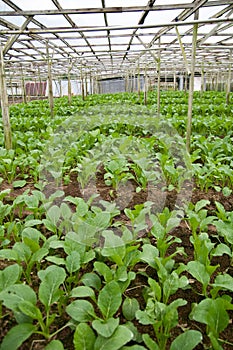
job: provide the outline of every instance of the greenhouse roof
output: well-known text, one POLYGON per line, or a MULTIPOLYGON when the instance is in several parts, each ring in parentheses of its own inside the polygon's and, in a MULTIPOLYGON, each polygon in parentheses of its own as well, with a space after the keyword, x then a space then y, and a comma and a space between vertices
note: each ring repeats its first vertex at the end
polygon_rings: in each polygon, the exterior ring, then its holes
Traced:
POLYGON ((6 65, 9 73, 17 75, 22 70, 33 77, 39 69, 41 76, 47 75, 47 60, 49 56, 52 60, 53 74, 61 76, 67 74, 68 69, 73 74, 80 74, 80 70, 88 71, 101 76, 120 76, 126 72, 136 71, 140 68, 155 69, 159 57, 161 61, 161 69, 170 72, 182 73, 189 70, 192 53, 193 27, 198 24, 196 60, 196 71, 224 72, 232 59, 233 41, 233 0, 227 0, 123 0, 42 0, 38 1, 24 0, 0 0, 0 38, 6 65))

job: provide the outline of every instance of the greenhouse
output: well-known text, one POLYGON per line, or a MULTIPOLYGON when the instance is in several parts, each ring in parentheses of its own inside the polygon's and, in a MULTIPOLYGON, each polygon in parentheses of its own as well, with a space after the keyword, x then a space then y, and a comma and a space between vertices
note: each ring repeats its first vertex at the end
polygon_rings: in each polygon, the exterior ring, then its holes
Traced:
POLYGON ((0 350, 205 350, 233 350, 233 42, 233 2, 229 0, 46 0, 32 2, 28 0, 0 0, 0 215, 0 350))

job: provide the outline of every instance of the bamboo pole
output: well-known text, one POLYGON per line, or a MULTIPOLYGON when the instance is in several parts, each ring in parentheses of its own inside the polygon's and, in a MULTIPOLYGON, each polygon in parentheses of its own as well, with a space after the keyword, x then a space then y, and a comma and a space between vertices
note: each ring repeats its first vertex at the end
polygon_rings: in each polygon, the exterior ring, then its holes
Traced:
POLYGON ((3 123, 4 139, 5 148, 8 150, 12 149, 12 136, 10 120, 9 107, 7 91, 6 79, 5 70, 4 59, 2 46, 0 46, 0 87, 1 101, 2 119, 3 123))
MULTIPOLYGON (((186 134, 186 147, 188 151, 189 153, 190 151, 191 134, 192 120, 192 109, 193 101, 194 81, 195 68, 196 54, 197 37, 198 29, 198 24, 194 24, 193 27, 192 49, 191 71, 189 84, 189 88, 188 109, 187 127, 186 134)), ((194 17, 196 21, 198 19, 199 11, 196 11, 194 17)))
POLYGON ((82 99, 84 102, 85 98, 84 85, 83 71, 81 66, 80 74, 81 80, 81 87, 82 99))
POLYGON ((175 92, 177 88, 176 79, 176 71, 174 66, 173 77, 173 88, 175 92))
POLYGON ((141 88, 140 84, 141 85, 140 69, 140 64, 138 61, 137 74, 137 86, 138 96, 140 99, 141 88))
POLYGON ((14 92, 12 82, 12 76, 10 79, 10 84, 11 94, 12 102, 14 105, 15 100, 14 96, 14 92))
POLYGON ((52 119, 54 116, 54 105, 53 94, 52 77, 52 62, 49 56, 49 49, 48 44, 47 42, 46 47, 47 60, 48 68, 48 81, 49 99, 50 112, 52 119))
POLYGON ((71 80, 70 73, 72 69, 73 65, 72 66, 72 62, 70 59, 68 70, 68 101, 69 105, 71 105, 72 99, 72 95, 71 80))
POLYGON ((158 51, 157 68, 157 86, 157 116, 160 117, 160 98, 161 80, 161 52, 160 48, 161 40, 159 37, 158 45, 159 49, 158 51))
POLYGON ((188 76, 187 71, 185 71, 184 82, 184 86, 185 94, 187 92, 188 84, 188 76))
POLYGON ((40 98, 42 95, 42 82, 40 70, 40 69, 39 65, 37 68, 39 81, 39 85, 38 94, 40 98))
POLYGON ((229 61, 228 79, 227 80, 226 95, 226 104, 229 105, 230 103, 230 98, 231 82, 231 74, 232 62, 231 64, 232 56, 232 50, 230 50, 229 61))
POLYGON ((147 68, 145 65, 144 78, 144 105, 147 105, 147 68))
POLYGON ((84 79, 85 83, 85 97, 87 97, 88 93, 88 86, 87 73, 85 73, 85 79, 84 77, 85 81, 84 79))
POLYGON ((203 85, 205 85, 204 76, 204 61, 202 62, 201 73, 201 92, 202 94, 205 90, 205 86, 203 85))
POLYGON ((21 76, 22 92, 22 97, 23 103, 27 103, 27 101, 26 90, 24 76, 23 67, 21 64, 21 76))

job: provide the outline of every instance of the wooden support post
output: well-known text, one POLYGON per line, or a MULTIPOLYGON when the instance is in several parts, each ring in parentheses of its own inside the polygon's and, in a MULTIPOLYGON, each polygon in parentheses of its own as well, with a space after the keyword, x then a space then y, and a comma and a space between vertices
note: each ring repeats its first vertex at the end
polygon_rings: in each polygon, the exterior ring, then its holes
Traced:
POLYGON ((177 88, 176 77, 176 71, 174 67, 173 76, 173 88, 175 92, 177 88))
POLYGON ((70 73, 72 69, 72 62, 70 59, 69 63, 68 72, 68 101, 69 105, 71 105, 72 99, 72 95, 71 80, 70 73))
POLYGON ((62 80, 60 77, 59 82, 59 96, 62 97, 62 80))
POLYGON ((40 71, 40 69, 39 64, 37 68, 38 73, 39 83, 38 96, 41 97, 42 95, 42 81, 40 71))
POLYGON ((202 62, 201 75, 201 92, 202 94, 205 90, 205 86, 204 73, 204 62, 202 62))
POLYGON ((6 80, 5 69, 3 52, 2 45, 0 48, 0 86, 1 102, 2 118, 3 122, 4 140, 5 148, 8 150, 12 149, 12 137, 10 120, 9 107, 7 91, 6 80))
POLYGON ((22 97, 23 103, 27 103, 27 101, 26 90, 24 76, 23 67, 21 64, 21 77, 22 93, 22 97))
POLYGON ((85 98, 88 94, 88 86, 87 73, 85 75, 85 98))
POLYGON ((148 81, 147 76, 147 68, 145 65, 144 78, 144 105, 147 105, 147 82, 148 84, 147 79, 148 81))
POLYGON ((14 91, 12 83, 12 76, 10 79, 11 96, 12 101, 13 105, 15 101, 14 95, 14 91))
POLYGON ((140 65, 138 62, 138 64, 137 71, 138 69, 137 74, 137 85, 138 97, 140 98, 141 87, 141 83, 140 70, 140 65))
POLYGON ((89 76, 90 82, 90 95, 94 94, 93 93, 93 81, 91 71, 90 72, 90 78, 89 76))
MULTIPOLYGON (((192 49, 191 71, 189 84, 189 88, 188 109, 187 125, 186 136, 186 147, 188 151, 189 153, 190 151, 191 136, 192 118, 192 111, 193 101, 194 81, 195 68, 196 54, 197 36, 198 28, 198 24, 194 24, 193 27, 192 49)), ((196 11, 194 17, 195 20, 198 20, 199 11, 196 11)))
POLYGON ((160 97, 161 81, 161 52, 160 48, 161 40, 159 37, 159 42, 158 44, 159 48, 158 52, 157 67, 157 116, 160 117, 160 97))
POLYGON ((49 51, 48 42, 46 45, 47 60, 48 66, 48 83, 49 101, 50 111, 51 117, 54 117, 54 106, 53 93, 52 76, 52 62, 49 55, 49 51))
POLYGON ((231 83, 231 75, 232 61, 231 63, 232 59, 232 50, 230 50, 229 58, 229 62, 228 77, 227 81, 226 94, 226 104, 230 105, 230 99, 231 83))
POLYGON ((84 102, 85 98, 84 83, 84 81, 82 67, 81 68, 81 87, 82 99, 84 102))

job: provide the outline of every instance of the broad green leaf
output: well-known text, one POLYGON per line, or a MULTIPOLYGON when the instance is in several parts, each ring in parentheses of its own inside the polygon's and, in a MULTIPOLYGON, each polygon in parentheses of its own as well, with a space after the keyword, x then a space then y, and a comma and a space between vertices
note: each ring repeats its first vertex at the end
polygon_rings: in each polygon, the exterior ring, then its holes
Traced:
POLYGON ((46 228, 50 231, 54 233, 58 232, 57 231, 57 226, 53 224, 50 220, 46 219, 43 219, 42 221, 46 228))
POLYGON ((233 278, 232 276, 228 274, 223 274, 225 275, 218 275, 215 279, 214 284, 213 282, 212 286, 217 287, 219 287, 224 290, 226 289, 227 290, 233 291, 233 278))
POLYGON ((22 188, 23 187, 28 183, 24 180, 18 180, 13 182, 13 187, 16 188, 22 188))
POLYGON ((17 264, 13 264, 15 265, 11 265, 5 268, 4 270, 0 271, 0 292, 4 290, 6 288, 16 283, 19 278, 21 273, 22 273, 22 268, 17 264))
POLYGON ((113 274, 111 270, 105 263, 96 261, 94 264, 94 268, 96 272, 97 271, 98 274, 104 277, 104 279, 107 283, 111 281, 113 278, 113 274))
POLYGON ((178 307, 179 307, 183 306, 187 304, 187 301, 183 299, 179 298, 177 299, 176 299, 171 303, 165 307, 163 318, 163 323, 165 324, 167 328, 169 327, 170 329, 174 327, 178 324, 178 310, 177 312, 178 307))
POLYGON ((81 279, 81 282, 86 286, 95 288, 96 290, 100 290, 101 286, 101 280, 99 276, 94 273, 87 273, 83 275, 81 279))
POLYGON ((92 350, 94 349, 94 345, 96 338, 94 333, 92 329, 85 323, 80 323, 76 328, 73 339, 75 350, 92 350))
POLYGON ((66 196, 68 197, 65 197, 65 200, 70 202, 76 205, 76 211, 79 215, 81 217, 85 216, 87 214, 88 210, 88 204, 81 198, 74 197, 70 196, 66 196))
POLYGON ((136 313, 136 317, 139 321, 141 324, 146 325, 154 324, 155 322, 154 318, 149 315, 146 311, 138 310, 136 313))
POLYGON ((137 327, 132 323, 134 322, 129 321, 125 323, 124 322, 124 326, 125 326, 133 333, 133 337, 132 341, 136 342, 137 343, 141 343, 142 341, 142 334, 138 331, 137 327))
POLYGON ((43 318, 43 317, 39 309, 32 303, 26 300, 22 301, 21 301, 18 306, 20 311, 27 316, 33 319, 42 320, 43 318))
POLYGON ((157 264, 155 262, 155 257, 157 257, 159 256, 159 252, 157 248, 149 244, 144 244, 143 246, 143 250, 140 255, 140 260, 147 263, 150 266, 156 269, 157 268, 157 264))
POLYGON ((223 195, 226 197, 230 196, 232 192, 232 190, 228 187, 227 186, 223 188, 222 191, 223 195))
POLYGON ((95 300, 95 294, 92 288, 91 288, 87 286, 80 286, 73 289, 72 289, 71 293, 71 297, 82 298, 89 297, 94 300, 95 300))
POLYGON ((211 299, 205 298, 207 299, 202 300, 199 304, 195 305, 191 313, 190 318, 201 323, 205 323, 208 327, 209 331, 213 334, 213 336, 218 338, 219 333, 224 330, 227 326, 229 322, 229 316, 225 308, 225 303, 223 302, 225 301, 220 298, 215 299, 211 299))
POLYGON ((122 346, 126 344, 133 338, 133 333, 126 327, 122 325, 118 326, 116 330, 110 338, 106 338, 101 336, 98 336, 95 343, 94 350, 116 350, 121 349, 122 346))
POLYGON ((0 347, 0 350, 17 350, 23 342, 27 339, 36 331, 36 327, 34 325, 26 323, 21 324, 14 326, 16 327, 11 328, 4 338, 2 343, 0 347))
POLYGON ((25 226, 26 228, 28 227, 32 227, 37 225, 41 225, 42 224, 42 220, 34 219, 30 220, 29 220, 25 222, 25 226))
POLYGON ((94 309, 91 303, 85 300, 77 300, 68 305, 66 309, 66 310, 69 315, 76 321, 81 322, 87 322, 92 320, 95 318, 95 314, 94 309))
POLYGON ((60 217, 60 212, 61 214, 60 208, 56 205, 54 205, 48 209, 46 216, 52 223, 55 227, 57 225, 60 217))
POLYGON ((95 217, 91 219, 88 223, 95 228, 96 231, 98 231, 102 230, 107 229, 110 224, 110 221, 111 217, 110 213, 106 212, 100 212, 102 213, 98 213, 95 217))
POLYGON ((3 304, 8 308, 14 311, 19 311, 18 307, 20 302, 22 301, 26 301, 30 302, 34 305, 36 304, 37 300, 36 295, 32 288, 31 289, 28 285, 20 284, 15 284, 11 286, 10 286, 4 291, 0 293, 0 299, 3 300, 3 304))
POLYGON ((210 253, 214 256, 223 256, 221 255, 226 254, 231 257, 232 256, 232 252, 229 246, 223 243, 219 243, 221 244, 218 244, 216 248, 210 253))
POLYGON ((38 208, 39 204, 39 200, 37 196, 33 195, 35 196, 27 195, 29 196, 26 196, 24 201, 25 201, 26 206, 29 208, 38 208))
POLYGON ((143 336, 142 337, 145 344, 147 346, 149 350, 160 350, 160 349, 157 343, 153 340, 151 338, 148 334, 143 334, 143 336))
POLYGON ((45 350, 64 350, 64 347, 61 341, 57 340, 52 340, 45 348, 45 350))
POLYGON ((17 261, 19 257, 17 252, 15 250, 9 249, 1 249, 0 252, 0 259, 4 259, 17 261))
POLYGON ((96 255, 95 256, 95 252, 94 250, 90 250, 86 252, 85 253, 82 259, 82 264, 86 264, 94 259, 96 255))
POLYGON ((111 317, 116 313, 119 308, 121 304, 122 298, 121 290, 117 282, 116 281, 112 281, 108 283, 107 283, 104 288, 100 291, 98 298, 98 306, 102 313, 105 317, 107 319, 111 317))
POLYGON ((66 203, 62 203, 60 207, 61 215, 65 220, 69 220, 72 214, 72 212, 70 208, 66 203))
POLYGON ((59 288, 61 284, 65 281, 66 275, 66 273, 64 269, 60 267, 54 265, 50 266, 45 270, 41 270, 37 273, 42 282, 41 283, 39 287, 39 297, 40 301, 44 304, 47 310, 50 306, 52 304, 57 301, 58 301, 62 292, 59 288))
POLYGON ((203 208, 210 204, 210 201, 208 200, 203 199, 199 201, 195 204, 195 212, 197 212, 201 210, 203 208))
POLYGON ((122 307, 122 311, 125 318, 130 321, 134 319, 137 311, 139 310, 139 304, 136 298, 129 298, 127 296, 123 303, 122 307))
POLYGON ((57 266, 64 265, 66 264, 66 262, 64 258, 62 258, 54 256, 50 256, 46 257, 46 260, 53 263, 54 264, 59 265, 57 266))
POLYGON ((179 349, 186 350, 191 350, 195 348, 202 340, 202 336, 201 332, 194 330, 188 330, 178 336, 172 343, 170 349, 171 350, 181 350, 179 349))
POLYGON ((80 261, 80 254, 78 252, 74 251, 69 255, 67 256, 66 261, 66 267, 69 273, 72 274, 78 270, 79 270, 81 266, 80 261))
POLYGON ((102 232, 102 236, 106 239, 105 240, 104 246, 101 252, 103 256, 109 257, 119 266, 123 265, 123 260, 126 253, 126 249, 124 241, 119 237, 112 232, 114 231, 109 230, 102 232))
POLYGON ((190 261, 187 265, 187 271, 195 278, 201 283, 206 286, 209 283, 210 277, 207 271, 206 272, 206 267, 201 263, 198 261, 190 261))
POLYGON ((92 326, 96 331, 98 334, 106 338, 109 338, 114 332, 118 326, 119 324, 119 318, 109 318, 106 322, 102 320, 95 320, 92 322, 92 326))

